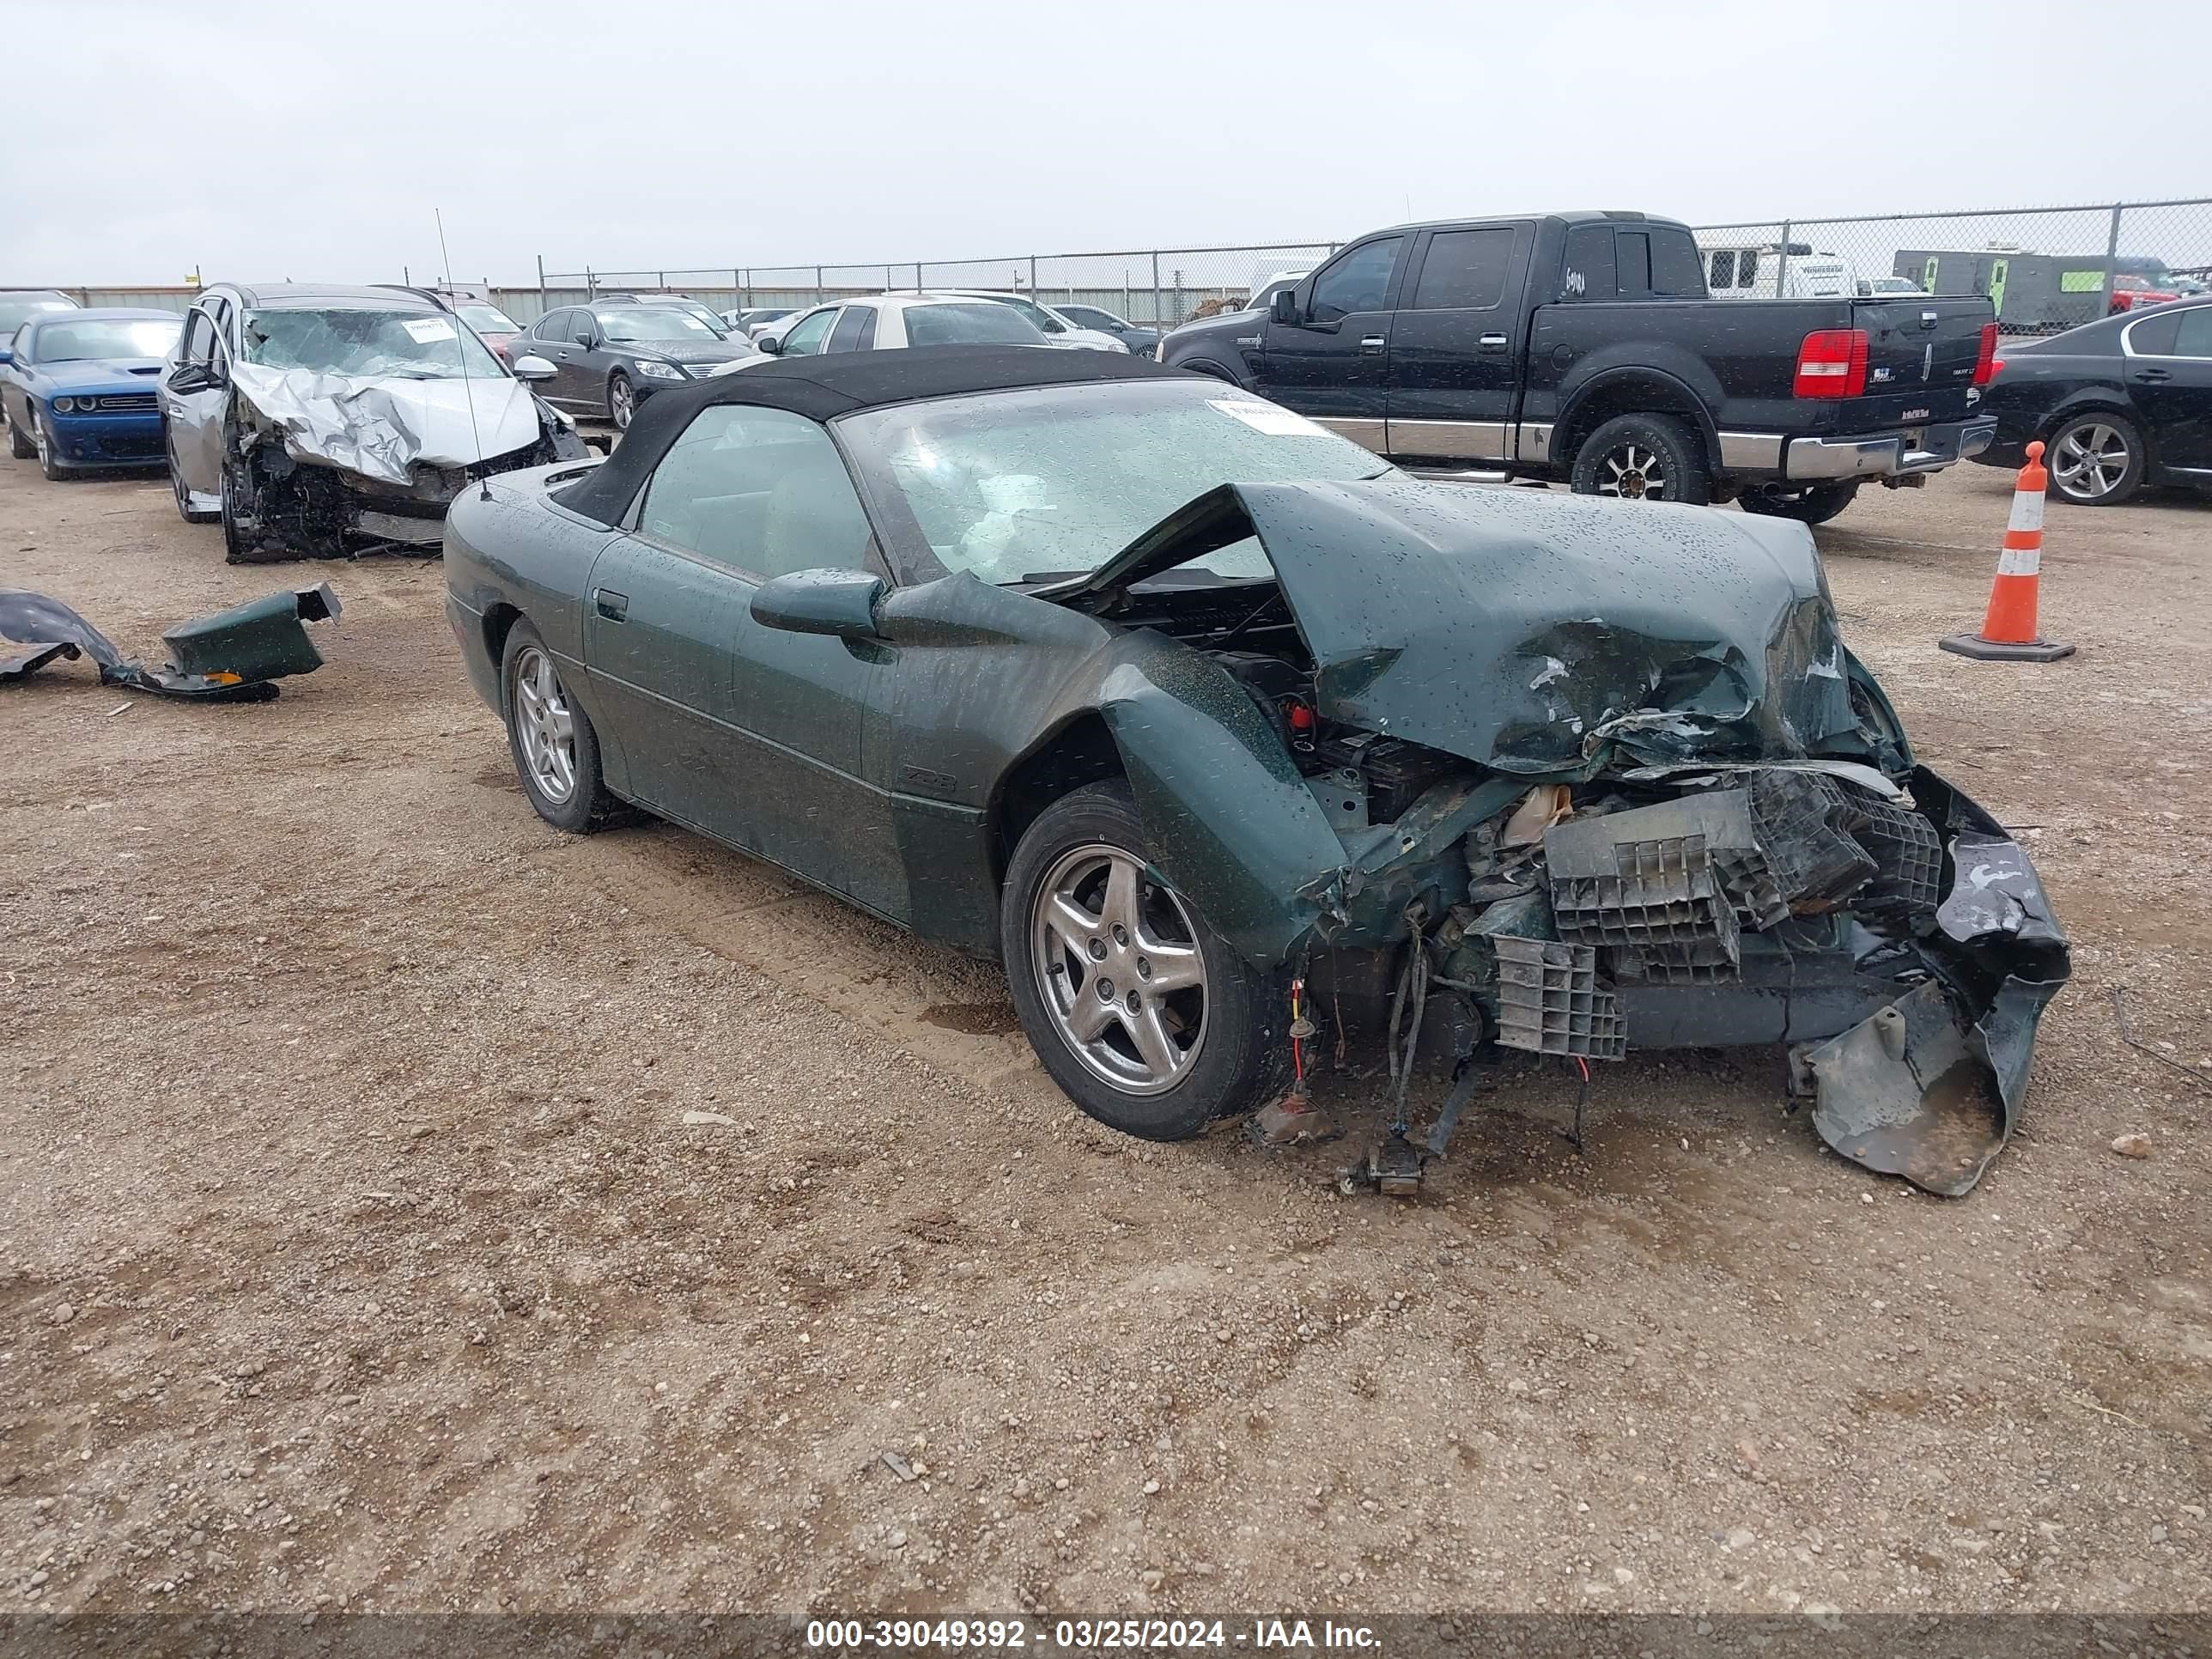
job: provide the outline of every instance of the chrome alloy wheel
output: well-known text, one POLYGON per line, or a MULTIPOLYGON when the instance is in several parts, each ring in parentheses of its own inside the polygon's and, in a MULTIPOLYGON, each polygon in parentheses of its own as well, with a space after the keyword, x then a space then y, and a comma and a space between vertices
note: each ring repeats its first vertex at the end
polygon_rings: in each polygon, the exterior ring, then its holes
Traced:
POLYGON ((1056 860, 1037 888, 1031 921, 1031 964, 1043 1005, 1068 1048, 1093 1073, 1115 1089, 1134 1095, 1157 1094, 1172 1087, 1186 1075, 1205 1039, 1208 996, 1205 966, 1191 915, 1174 892, 1146 878, 1141 861, 1127 851, 1103 842, 1073 848, 1056 860))
POLYGON ((2130 459, 2127 441, 2117 428, 2100 422, 2087 421, 2069 428, 2060 436, 2052 456, 2051 469, 2064 495, 2079 501, 2095 501, 2112 492, 2126 475, 2130 459))
POLYGON ((1656 452, 1633 442, 1624 443, 1604 456, 1596 494, 1626 498, 1662 498, 1668 485, 1662 457, 1656 452))
POLYGON ((635 416, 636 403, 635 391, 627 377, 618 374, 611 382, 609 391, 610 418, 618 431, 627 431, 635 416))
POLYGON ((578 787, 574 717, 549 653, 533 645, 525 650, 516 665, 514 682, 514 716, 520 747, 534 787, 550 804, 565 805, 578 787))

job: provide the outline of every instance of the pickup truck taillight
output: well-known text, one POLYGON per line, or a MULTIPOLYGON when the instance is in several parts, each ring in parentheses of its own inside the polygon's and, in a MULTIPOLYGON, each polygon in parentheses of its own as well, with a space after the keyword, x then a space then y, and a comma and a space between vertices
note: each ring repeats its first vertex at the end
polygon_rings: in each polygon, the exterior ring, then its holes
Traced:
POLYGON ((1998 367, 1996 354, 1999 329, 1995 322, 1982 325, 1978 356, 1971 383, 1978 386, 1989 384, 1994 378, 1998 367))
POLYGON ((1866 330, 1817 330, 1803 337, 1793 383, 1793 396, 1801 398, 1847 398, 1863 395, 1866 383, 1869 344, 1866 330))

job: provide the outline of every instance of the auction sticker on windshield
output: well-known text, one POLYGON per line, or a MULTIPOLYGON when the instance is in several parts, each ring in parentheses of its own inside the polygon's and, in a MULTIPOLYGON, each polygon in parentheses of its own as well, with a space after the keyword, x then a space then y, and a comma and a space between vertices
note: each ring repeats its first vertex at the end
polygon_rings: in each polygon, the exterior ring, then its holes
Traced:
POLYGON ((1266 434, 1306 437, 1330 435, 1327 430, 1304 416, 1277 405, 1254 400, 1221 398, 1207 400, 1210 407, 1266 434))
POLYGON ((456 331, 450 323, 440 318, 405 319, 404 325, 406 331, 417 343, 428 344, 456 339, 456 331))

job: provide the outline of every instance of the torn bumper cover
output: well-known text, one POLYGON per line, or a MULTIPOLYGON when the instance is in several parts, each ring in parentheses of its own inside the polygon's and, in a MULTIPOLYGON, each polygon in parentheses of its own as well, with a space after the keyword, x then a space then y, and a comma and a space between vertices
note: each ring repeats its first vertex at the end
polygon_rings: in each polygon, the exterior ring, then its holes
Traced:
POLYGON ((311 672, 325 661, 302 624, 340 616, 341 602, 327 583, 311 587, 279 592, 204 618, 179 624, 163 635, 171 661, 159 669, 125 656, 118 647, 73 608, 51 597, 23 591, 0 592, 0 637, 34 648, 0 659, 0 680, 21 679, 55 661, 88 657, 97 665, 100 682, 164 696, 204 701, 264 701, 277 696, 276 678, 311 672))
POLYGON ((2067 942, 2026 852, 1978 807, 1923 769, 1915 775, 1915 795, 1933 798, 1952 830, 1946 848, 1952 877, 1948 893, 1934 912, 1935 930, 1920 947, 1937 972, 1929 979, 1843 1033, 1792 1055, 1813 1081, 1815 1127, 1827 1143, 1847 1158, 1944 1196, 1968 1192, 2008 1139, 2026 1093, 2039 1018, 2070 974, 2067 942))

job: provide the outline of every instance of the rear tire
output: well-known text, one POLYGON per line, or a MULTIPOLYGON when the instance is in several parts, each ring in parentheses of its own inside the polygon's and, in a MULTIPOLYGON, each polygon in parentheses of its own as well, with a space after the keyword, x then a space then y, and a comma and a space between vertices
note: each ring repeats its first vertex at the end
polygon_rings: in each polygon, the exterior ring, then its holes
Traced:
POLYGON ((36 447, 30 438, 15 424, 12 415, 7 417, 7 429, 10 455, 16 459, 28 459, 35 458, 37 453, 36 447))
POLYGON ((1707 504, 1711 499, 1711 481, 1702 444, 1690 427, 1679 417, 1663 414, 1631 414, 1605 421, 1581 446, 1573 465, 1570 483, 1575 493, 1687 504, 1707 504))
POLYGON ((1741 510, 1759 515, 1790 519, 1809 526, 1826 523, 1852 504, 1860 486, 1857 480, 1790 489, 1771 484, 1747 488, 1737 499, 1741 510))
POLYGON ((2070 504, 2103 507, 2120 504, 2136 494, 2143 481, 2147 450, 2141 432, 2130 420, 2113 410, 2098 408, 2067 416, 2051 428, 2044 459, 2052 489, 2070 504))
POLYGON ((622 802, 605 788, 594 727, 562 683, 550 649, 531 623, 518 619, 507 635, 501 661, 501 705, 518 778, 535 811, 550 825, 569 833, 587 835, 619 821, 625 814, 622 802))
POLYGON ((1116 780, 1079 788, 1048 806, 1023 836, 1010 864, 1001 896, 1000 944, 1012 1000, 1032 1047, 1048 1073, 1084 1112, 1111 1127, 1146 1139, 1173 1140, 1197 1135, 1212 1121, 1253 1109, 1280 1090, 1289 1059, 1284 976, 1251 964, 1212 932, 1189 902, 1142 875, 1150 862, 1142 827, 1127 785, 1116 780))

